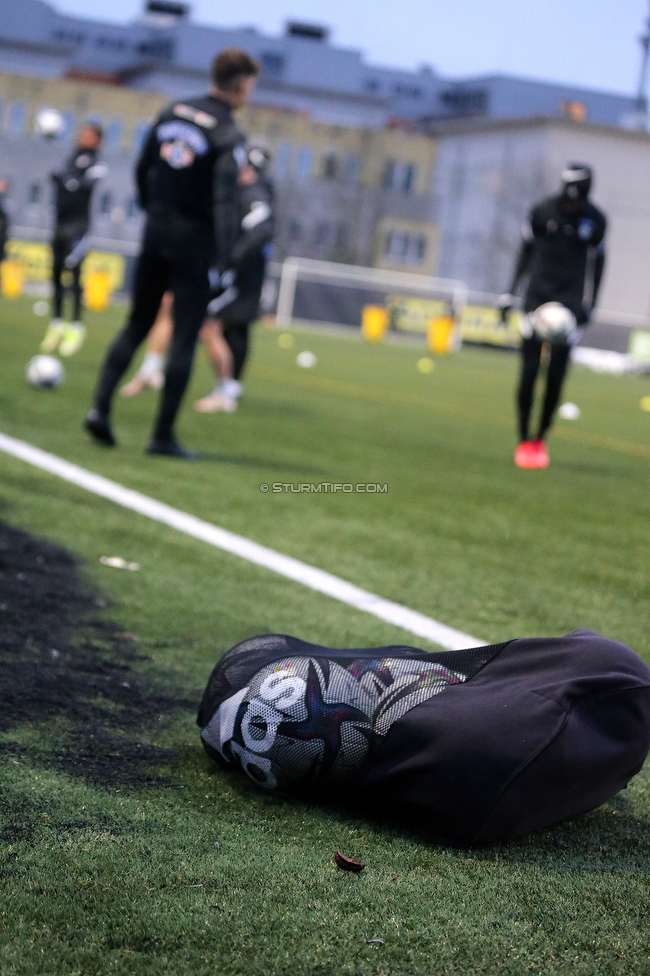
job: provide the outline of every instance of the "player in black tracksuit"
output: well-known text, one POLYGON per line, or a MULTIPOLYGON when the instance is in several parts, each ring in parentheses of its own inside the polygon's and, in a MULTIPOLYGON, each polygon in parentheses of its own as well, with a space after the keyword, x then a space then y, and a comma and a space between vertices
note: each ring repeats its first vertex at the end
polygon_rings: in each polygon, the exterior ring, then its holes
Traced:
POLYGON ((82 309, 81 266, 86 249, 85 241, 90 225, 90 213, 93 190, 108 169, 97 160, 102 134, 100 126, 88 123, 81 127, 75 149, 61 172, 50 174, 54 187, 55 223, 52 253, 53 316, 41 346, 42 352, 53 352, 58 345, 61 354, 70 355, 79 349, 85 338, 85 329, 81 323, 82 309), (72 275, 73 315, 72 325, 67 326, 63 319, 63 301, 66 288, 62 280, 66 272, 72 275))
POLYGON ((271 155, 266 145, 260 141, 249 144, 247 160, 239 175, 240 223, 240 235, 233 249, 231 263, 235 275, 232 290, 236 297, 214 314, 214 318, 207 321, 201 334, 211 359, 215 351, 210 334, 215 325, 220 331, 231 352, 232 368, 209 395, 194 405, 201 412, 234 409, 242 390, 240 380, 248 352, 250 326, 258 317, 268 253, 274 234, 274 188, 268 173, 271 155))
MULTIPOLYGON (((591 168, 581 164, 570 164, 563 174, 563 186, 561 194, 543 201, 533 208, 524 227, 522 244, 511 289, 514 295, 523 277, 529 277, 522 309, 529 314, 548 302, 559 302, 575 316, 576 328, 566 339, 551 342, 545 395, 536 440, 529 442, 529 426, 534 387, 540 365, 543 342, 526 317, 522 345, 522 370, 517 395, 520 445, 532 445, 545 456, 544 466, 549 462, 543 439, 551 425, 570 358, 571 347, 578 341, 591 316, 601 281, 605 262, 604 240, 606 229, 606 216, 588 200, 592 179, 591 168)), ((510 296, 505 296, 504 306, 510 304, 510 296)))
POLYGON ((3 179, 0 182, 0 262, 4 260, 6 255, 6 246, 9 235, 9 219, 2 205, 2 199, 7 191, 8 187, 8 181, 3 179))
POLYGON ((98 384, 94 407, 86 416, 86 427, 97 440, 109 445, 116 444, 109 422, 111 402, 116 386, 154 323, 164 292, 171 289, 174 296, 174 328, 159 412, 148 452, 187 458, 195 456, 177 444, 172 427, 189 379, 196 341, 209 296, 208 270, 215 262, 222 270, 230 266, 232 251, 239 232, 237 181, 239 167, 244 158, 243 137, 232 116, 232 109, 246 103, 259 67, 244 51, 222 51, 213 64, 214 89, 206 96, 174 103, 164 110, 152 126, 137 166, 137 183, 141 205, 148 212, 142 249, 135 278, 132 311, 125 327, 111 345, 98 384))

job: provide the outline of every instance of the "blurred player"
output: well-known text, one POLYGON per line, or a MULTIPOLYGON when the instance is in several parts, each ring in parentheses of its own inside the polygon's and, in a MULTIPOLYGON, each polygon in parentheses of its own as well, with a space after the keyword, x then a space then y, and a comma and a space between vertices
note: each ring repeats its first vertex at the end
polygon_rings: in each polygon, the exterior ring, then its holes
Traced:
POLYGON ((102 131, 99 125, 88 123, 82 126, 78 135, 75 149, 62 172, 50 174, 55 190, 55 226, 52 246, 53 316, 41 345, 41 352, 53 352, 57 347, 62 356, 71 356, 79 350, 85 339, 86 330, 81 320, 82 310, 81 267, 87 248, 92 192, 97 183, 107 172, 107 167, 96 160, 102 137, 102 131), (64 279, 66 275, 72 275, 73 323, 68 323, 63 319, 64 279))
POLYGON ((164 293, 171 290, 174 300, 174 327, 159 410, 148 452, 189 459, 196 456, 177 443, 173 425, 189 379, 195 346, 209 296, 208 270, 216 261, 220 271, 230 267, 239 229, 237 175, 244 156, 243 138, 233 119, 232 110, 246 104, 259 70, 257 63, 243 51, 227 50, 217 56, 212 66, 213 87, 208 95, 174 103, 162 112, 151 129, 136 169, 140 203, 147 212, 143 245, 136 272, 130 318, 110 348, 100 376, 93 409, 86 415, 85 428, 100 442, 112 446, 116 443, 110 424, 110 410, 114 391, 140 344, 145 340, 157 317, 164 293))
POLYGON ((2 178, 0 181, 0 262, 4 260, 6 255, 5 251, 7 242, 9 235, 9 219, 3 207, 3 198, 8 189, 8 181, 2 178))
POLYGON ((209 395, 195 403, 195 409, 201 412, 234 411, 243 389, 240 381, 248 352, 250 324, 257 319, 269 247, 274 233, 273 188, 269 175, 271 151, 264 141, 251 141, 246 162, 239 173, 241 233, 232 253, 233 284, 229 287, 234 298, 226 304, 222 303, 228 296, 228 288, 215 302, 222 307, 216 311, 212 302, 207 308, 211 315, 203 325, 201 336, 216 373, 220 380, 209 395))
POLYGON ((513 305, 515 293, 522 279, 528 277, 523 307, 525 314, 522 329, 522 370, 517 396, 520 441, 515 453, 515 465, 524 468, 546 468, 550 462, 545 440, 558 403, 572 348, 578 341, 591 316, 601 282, 605 259, 604 240, 606 229, 606 216, 588 200, 592 182, 592 172, 589 166, 572 162, 562 174, 562 189, 559 195, 546 199, 533 208, 523 230, 523 240, 510 293, 501 297, 500 303, 504 313, 513 305), (550 341, 545 395, 535 439, 531 441, 529 430, 534 388, 540 365, 544 340, 535 327, 535 315, 548 303, 558 303, 569 311, 570 328, 550 341))
POLYGON ((121 395, 128 398, 138 395, 147 389, 160 390, 164 383, 164 369, 173 331, 173 293, 169 290, 163 296, 157 317, 147 339, 145 356, 140 368, 132 380, 121 389, 121 395))

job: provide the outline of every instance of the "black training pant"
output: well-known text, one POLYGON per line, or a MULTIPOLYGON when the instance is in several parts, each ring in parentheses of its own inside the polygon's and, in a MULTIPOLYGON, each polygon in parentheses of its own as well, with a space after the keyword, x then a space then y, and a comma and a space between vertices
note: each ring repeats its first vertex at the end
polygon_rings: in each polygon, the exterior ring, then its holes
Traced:
POLYGON ((229 347, 233 356, 233 375, 234 379, 239 380, 243 371, 249 348, 249 329, 250 323, 245 322, 243 323, 224 323, 223 328, 223 336, 229 347))
POLYGON ((52 260, 53 308, 54 318, 62 318, 63 301, 66 288, 63 284, 62 277, 67 270, 72 276, 72 286, 74 321, 80 321, 82 312, 81 261, 72 269, 65 269, 65 261, 82 235, 73 236, 63 233, 57 233, 52 243, 52 260))
POLYGON ((210 227, 177 215, 149 217, 134 281, 131 312, 126 324, 110 347, 100 376, 94 405, 102 415, 108 417, 115 388, 126 371, 136 351, 148 334, 155 320, 165 291, 172 290, 174 297, 174 327, 159 410, 153 434, 155 439, 168 440, 173 436, 173 425, 189 379, 197 338, 204 316, 209 294, 208 271, 213 255, 214 244, 212 231, 210 227))
MULTIPOLYGON (((540 365, 543 341, 534 335, 529 338, 523 339, 521 348, 522 358, 522 370, 517 395, 520 441, 529 440, 529 425, 533 399, 534 388, 540 365)), ((553 416, 559 400, 562 386, 570 358, 570 346, 565 341, 550 344, 550 358, 547 371, 546 388, 537 438, 543 438, 551 425, 553 416)))

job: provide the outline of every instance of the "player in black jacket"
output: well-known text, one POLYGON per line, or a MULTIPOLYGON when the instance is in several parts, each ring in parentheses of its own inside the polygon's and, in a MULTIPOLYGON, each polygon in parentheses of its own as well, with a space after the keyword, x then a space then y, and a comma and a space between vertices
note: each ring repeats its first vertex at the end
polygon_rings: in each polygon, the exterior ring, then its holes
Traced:
POLYGON ((87 236, 89 229, 92 194, 97 182, 107 173, 107 166, 98 162, 97 157, 102 137, 102 129, 92 122, 82 125, 78 135, 75 149, 61 172, 51 174, 55 197, 55 226, 52 246, 53 316, 41 345, 41 352, 53 352, 58 346, 60 355, 69 356, 77 352, 85 339, 86 330, 81 321, 82 309, 81 267, 87 248, 87 236), (72 275, 73 323, 66 323, 63 318, 63 301, 66 288, 63 281, 65 273, 72 275))
POLYGON ((216 370, 221 379, 209 395, 195 403, 195 408, 200 412, 234 411, 243 390, 240 380, 248 353, 250 326, 258 317, 268 252, 274 233, 274 189, 268 172, 271 160, 270 148, 261 140, 254 140, 249 144, 247 162, 240 172, 239 177, 241 232, 232 254, 232 267, 235 276, 232 285, 207 307, 210 314, 203 327, 201 337, 216 370))
POLYGON ((592 170, 584 164, 570 164, 562 175, 562 191, 560 195, 545 200, 533 208, 523 230, 523 240, 510 293, 502 297, 502 307, 507 310, 512 304, 514 294, 523 278, 528 278, 523 307, 522 371, 517 396, 520 441, 514 458, 519 467, 547 467, 550 462, 544 439, 551 425, 570 358, 571 347, 576 344, 589 321, 595 304, 604 269, 606 216, 588 200, 592 182, 592 170), (569 311, 572 330, 551 340, 545 395, 536 439, 529 440, 529 426, 535 381, 539 370, 544 338, 536 329, 534 313, 548 303, 558 303, 569 311))
POLYGON ((0 262, 4 260, 6 255, 5 249, 9 234, 9 219, 2 205, 3 198, 8 189, 8 181, 2 178, 0 181, 0 262))
POLYGON ((215 264, 222 270, 230 267, 232 252, 239 233, 237 176, 245 157, 243 137, 232 116, 232 109, 245 105, 259 70, 257 63, 243 51, 227 50, 214 60, 212 74, 214 87, 208 95, 171 104, 154 122, 137 165, 137 180, 140 202, 147 214, 143 245, 135 277, 132 310, 125 327, 111 345, 99 379, 94 406, 86 418, 86 428, 98 441, 111 446, 115 444, 109 418, 112 398, 117 384, 154 323, 164 292, 170 289, 174 297, 174 328, 159 412, 148 452, 186 458, 195 456, 177 443, 172 427, 189 379, 197 337, 209 296, 208 269, 215 264))

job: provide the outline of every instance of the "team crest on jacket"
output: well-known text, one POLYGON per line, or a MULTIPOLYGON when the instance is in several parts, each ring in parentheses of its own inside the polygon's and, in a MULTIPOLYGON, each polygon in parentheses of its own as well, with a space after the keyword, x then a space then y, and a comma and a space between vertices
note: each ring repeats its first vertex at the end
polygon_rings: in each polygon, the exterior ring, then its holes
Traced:
POLYGON ((172 120, 159 125, 156 130, 156 136, 161 144, 160 155, 173 169, 183 169, 191 166, 196 156, 202 156, 208 152, 209 144, 204 134, 197 127, 186 122, 172 120))
POLYGON ((195 158, 195 154, 189 146, 181 140, 174 140, 176 141, 163 143, 160 150, 160 156, 174 169, 182 169, 191 166, 195 158))
POLYGON ((595 226, 594 221, 586 218, 579 221, 578 226, 578 235, 581 240, 586 241, 590 240, 594 236, 595 226))
POLYGON ((466 675, 451 670, 438 663, 396 658, 361 659, 340 663, 319 657, 290 657, 275 662, 259 670, 242 689, 223 701, 201 734, 206 744, 219 752, 228 764, 237 765, 259 785, 269 790, 320 784, 324 782, 343 783, 361 772, 372 748, 387 734, 393 724, 411 709, 441 692, 446 686, 466 681, 466 675))

